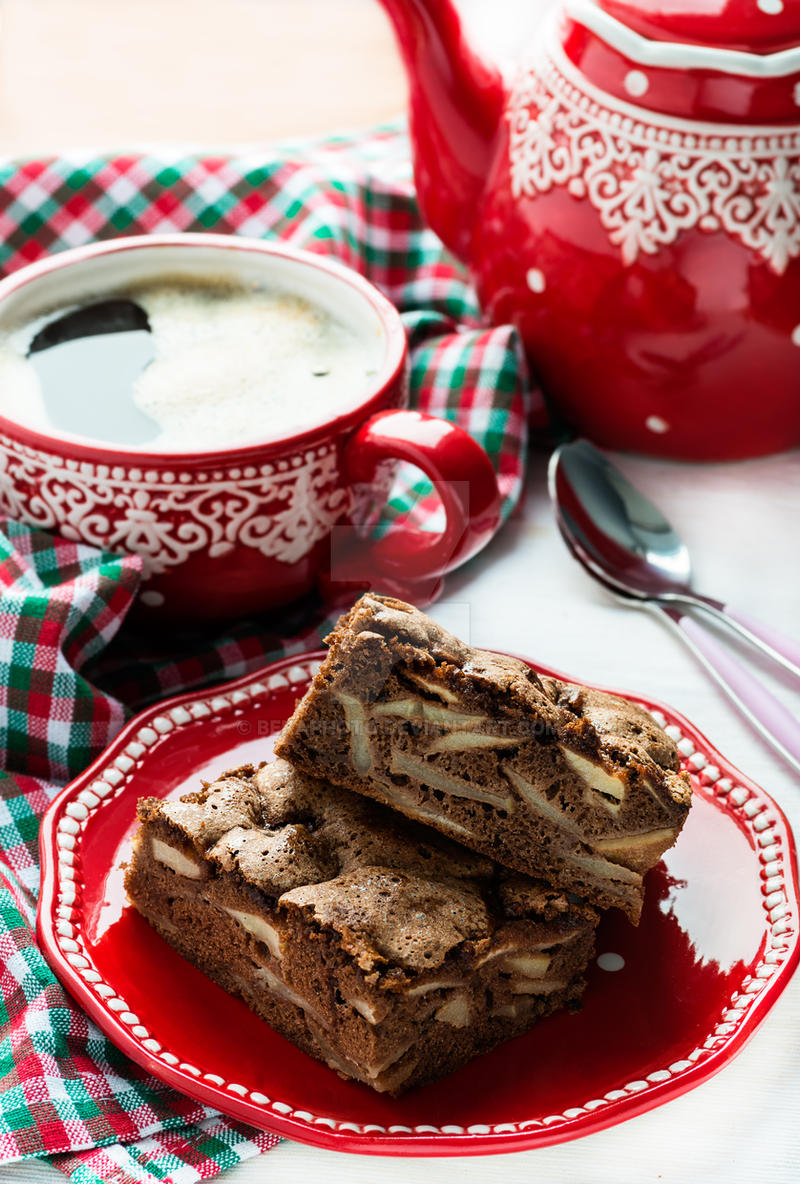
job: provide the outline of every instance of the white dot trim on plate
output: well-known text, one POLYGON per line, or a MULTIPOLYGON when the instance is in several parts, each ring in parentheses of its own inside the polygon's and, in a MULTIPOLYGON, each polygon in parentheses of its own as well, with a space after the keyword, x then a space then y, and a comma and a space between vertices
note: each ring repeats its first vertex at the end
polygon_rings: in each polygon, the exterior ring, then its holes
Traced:
MULTIPOLYGON (((263 682, 256 680, 233 692, 198 699, 170 709, 154 709, 122 753, 93 775, 92 794, 76 790, 75 800, 66 803, 56 831, 57 860, 54 911, 59 920, 52 929, 60 953, 108 1013, 142 1049, 166 1066, 248 1101, 253 1106, 315 1126, 363 1134, 400 1135, 506 1134, 561 1124, 626 1097, 641 1094, 686 1073, 730 1039, 744 1021, 757 998, 784 963, 798 921, 789 910, 782 849, 775 832, 768 802, 757 793, 720 776, 719 768, 661 712, 642 704, 677 744, 684 767, 708 794, 714 794, 750 835, 764 871, 762 890, 766 935, 765 952, 707 1036, 686 1057, 583 1104, 540 1120, 466 1127, 420 1125, 415 1127, 352 1123, 295 1109, 285 1102, 268 1098, 264 1093, 194 1065, 165 1048, 91 962, 81 929, 80 882, 81 843, 86 820, 120 794, 135 770, 134 752, 138 760, 170 732, 240 711, 242 702, 256 703, 274 687, 280 690, 309 683, 319 668, 319 661, 296 659, 291 667, 263 682), (96 788, 105 784, 104 794, 96 788)), ((611 974, 624 968, 624 958, 613 952, 598 955, 597 966, 611 974)))
POLYGON ((651 431, 658 434, 663 434, 669 431, 669 424, 661 417, 653 415, 647 418, 645 426, 651 431))
POLYGON ((532 268, 528 270, 526 277, 527 286, 534 294, 542 294, 546 289, 546 278, 543 272, 537 268, 532 268))
POLYGON ((783 12, 784 6, 783 0, 757 0, 757 7, 764 13, 768 15, 778 15, 783 12))

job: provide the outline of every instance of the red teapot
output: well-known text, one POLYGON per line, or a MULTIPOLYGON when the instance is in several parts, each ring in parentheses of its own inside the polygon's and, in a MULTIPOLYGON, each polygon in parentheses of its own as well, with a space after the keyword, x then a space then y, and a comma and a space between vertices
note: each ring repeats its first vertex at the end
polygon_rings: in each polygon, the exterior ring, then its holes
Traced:
POLYGON ((553 408, 571 427, 602 445, 683 459, 734 459, 800 446, 800 2, 796 0, 563 0, 511 85, 468 44, 452 0, 381 0, 394 25, 410 78, 415 175, 423 215, 445 244, 472 269, 483 310, 492 321, 515 323, 553 408))

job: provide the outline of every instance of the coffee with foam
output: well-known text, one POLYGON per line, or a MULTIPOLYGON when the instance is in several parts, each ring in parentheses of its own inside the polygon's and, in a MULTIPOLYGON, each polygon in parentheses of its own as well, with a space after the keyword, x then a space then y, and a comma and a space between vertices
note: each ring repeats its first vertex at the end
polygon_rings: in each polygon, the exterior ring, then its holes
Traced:
POLYGON ((325 309, 294 293, 271 288, 236 284, 171 281, 163 279, 17 327, 0 338, 0 414, 30 428, 127 449, 172 453, 233 447, 294 434, 326 422, 355 407, 381 364, 381 346, 376 336, 358 332, 325 309))

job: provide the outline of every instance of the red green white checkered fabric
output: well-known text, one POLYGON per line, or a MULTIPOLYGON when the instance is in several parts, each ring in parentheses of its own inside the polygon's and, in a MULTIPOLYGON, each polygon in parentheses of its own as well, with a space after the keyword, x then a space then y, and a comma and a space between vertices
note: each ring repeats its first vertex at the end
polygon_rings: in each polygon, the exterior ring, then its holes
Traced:
MULTIPOLYGON (((332 622, 324 608, 296 604, 279 620, 247 621, 220 635, 198 634, 159 643, 130 634, 123 623, 141 580, 138 558, 105 554, 11 521, 11 500, 0 472, 0 1163, 44 1154, 80 1184, 201 1180, 274 1144, 275 1139, 220 1117, 147 1076, 118 1052, 68 998, 50 971, 35 942, 33 923, 38 880, 37 839, 39 820, 61 784, 84 768, 110 740, 130 712, 166 695, 244 674, 281 655, 317 648, 332 622)), ((485 326, 464 273, 422 223, 414 197, 404 129, 393 125, 366 136, 233 155, 135 154, 31 161, 0 167, 0 271, 7 272, 56 250, 122 234, 207 230, 276 238, 341 259, 375 282, 401 310, 412 346, 413 405, 461 424, 486 448, 498 472, 505 518, 514 510, 523 486, 528 417, 539 396, 531 391, 515 329, 485 326)), ((431 529, 439 511, 429 485, 411 470, 400 474, 378 528, 384 530, 404 515, 431 529)))

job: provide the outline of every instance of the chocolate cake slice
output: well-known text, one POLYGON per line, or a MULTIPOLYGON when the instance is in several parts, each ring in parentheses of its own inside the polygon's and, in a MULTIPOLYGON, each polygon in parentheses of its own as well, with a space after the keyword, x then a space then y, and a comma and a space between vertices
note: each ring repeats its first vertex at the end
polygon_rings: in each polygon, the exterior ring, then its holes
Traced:
POLYGON ((173 947, 300 1048, 348 1077, 394 1095, 450 1072, 477 1055, 530 1028, 539 1019, 579 1000, 584 986, 583 973, 593 949, 597 913, 542 884, 510 872, 379 805, 310 778, 280 760, 268 766, 239 768, 180 801, 144 800, 125 887, 134 906, 173 947))
POLYGON ((331 651, 280 737, 275 750, 299 767, 382 802, 517 871, 543 879, 602 908, 618 906, 636 923, 641 911, 644 874, 675 841, 690 809, 691 789, 674 744, 647 712, 617 697, 537 676, 522 660, 470 648, 406 603, 366 594, 342 620, 327 641, 331 651))

